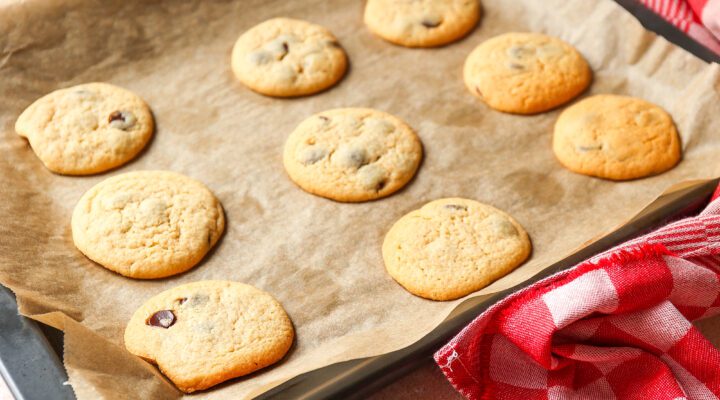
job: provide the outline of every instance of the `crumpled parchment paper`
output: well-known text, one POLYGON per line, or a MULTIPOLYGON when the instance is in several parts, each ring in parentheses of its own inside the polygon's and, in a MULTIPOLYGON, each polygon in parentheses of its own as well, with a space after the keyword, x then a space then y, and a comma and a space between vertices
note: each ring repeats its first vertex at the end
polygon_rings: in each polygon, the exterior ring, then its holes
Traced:
POLYGON ((535 249, 530 261, 474 296, 495 292, 523 281, 585 243, 628 219, 674 182, 720 175, 720 138, 714 118, 720 114, 720 71, 643 29, 633 17, 610 0, 483 1, 483 17, 478 27, 462 41, 437 49, 409 49, 389 44, 369 33, 362 23, 363 2, 352 0, 246 1, 30 0, 0 2, 0 282, 17 293, 21 312, 65 331, 65 364, 73 387, 80 400, 102 397, 177 398, 183 397, 154 367, 124 351, 122 332, 133 311, 154 294, 182 283, 206 279, 227 279, 246 282, 274 294, 284 305, 297 328, 297 341, 285 360, 275 366, 199 394, 192 398, 235 399, 257 394, 303 372, 343 360, 379 354, 407 346, 431 330, 461 301, 433 302, 408 294, 386 274, 381 257, 382 238, 396 219, 430 200, 457 195, 491 204, 513 215, 529 232, 535 249), (483 40, 507 31, 537 31, 557 36, 577 46, 594 69, 594 81, 587 94, 613 93, 637 96, 661 105, 672 114, 682 137, 684 159, 675 169, 658 176, 627 182, 611 182, 570 173, 559 165, 551 150, 551 130, 560 110, 533 116, 508 115, 490 110, 467 91, 461 78, 465 56, 483 40), (227 219, 227 233, 201 264, 180 276, 152 281, 130 280, 93 264, 76 249, 71 241, 70 216, 75 203, 86 190, 109 176, 138 169, 168 169, 194 177, 209 186, 223 203, 227 219), (306 117, 329 108, 373 107, 397 115, 415 128, 424 145, 425 158, 415 179, 401 192, 380 201, 345 205, 304 193, 288 179, 281 163, 285 137, 306 117), (138 159, 112 172, 90 177, 66 177, 49 173, 12 127, 18 114, 35 99, 55 89, 89 81, 105 81, 131 89, 149 102, 158 123, 155 137, 138 159), (276 15, 302 18, 332 29, 349 55, 352 68, 339 85, 319 95, 287 100, 268 98, 249 91, 232 77, 229 54, 236 38, 249 27, 276 15))

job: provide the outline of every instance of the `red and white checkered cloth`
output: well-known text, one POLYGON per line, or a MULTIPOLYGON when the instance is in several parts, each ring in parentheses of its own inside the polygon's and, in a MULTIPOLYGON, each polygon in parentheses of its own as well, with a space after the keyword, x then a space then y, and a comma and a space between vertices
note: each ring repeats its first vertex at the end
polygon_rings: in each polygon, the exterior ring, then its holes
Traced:
POLYGON ((455 388, 469 399, 508 399, 517 400, 552 399, 607 399, 700 400, 720 398, 720 352, 692 326, 691 321, 720 313, 720 189, 714 199, 700 215, 673 223, 654 232, 596 256, 571 269, 554 275, 508 297, 484 312, 435 354, 435 360, 455 388))
POLYGON ((701 44, 720 55, 720 0, 640 0, 640 2, 701 44))

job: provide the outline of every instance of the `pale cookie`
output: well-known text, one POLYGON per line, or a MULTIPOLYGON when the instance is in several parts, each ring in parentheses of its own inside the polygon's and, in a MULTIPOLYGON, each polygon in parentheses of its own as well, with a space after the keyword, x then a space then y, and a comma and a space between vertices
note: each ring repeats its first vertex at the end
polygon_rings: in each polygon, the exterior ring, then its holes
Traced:
POLYGON ((479 290, 508 273, 526 260, 531 251, 531 244, 527 234, 520 224, 507 214, 495 208, 475 201, 458 198, 447 198, 433 201, 399 219, 386 235, 382 248, 383 259, 388 272, 399 284, 415 295, 434 300, 452 300, 479 290))
POLYGON ((430 47, 443 45, 458 40, 470 32, 478 22, 481 14, 479 0, 368 0, 365 7, 364 20, 370 31, 388 41, 400 45, 410 47, 430 47))
POLYGON ((403 121, 389 114, 371 109, 348 108, 325 111, 306 119, 291 133, 286 142, 284 152, 284 165, 291 179, 305 191, 324 197, 343 202, 359 202, 385 197, 400 189, 414 176, 422 157, 422 145, 413 130, 403 121))
POLYGON ((242 34, 233 47, 231 63, 234 74, 244 84, 254 91, 270 96, 285 97, 307 95, 321 91, 333 85, 342 78, 347 68, 347 57, 334 35, 324 27, 299 20, 284 18, 276 18, 265 21, 242 34))
POLYGON ((75 208, 72 217, 72 235, 76 247, 89 258, 108 269, 129 277, 145 279, 161 278, 183 272, 196 265, 215 244, 224 230, 224 217, 221 205, 208 188, 198 181, 176 173, 165 171, 140 171, 118 175, 101 182, 90 189, 82 196, 75 208))
POLYGON ((500 111, 521 114, 531 114, 546 111, 569 101, 585 90, 591 82, 591 71, 587 63, 580 53, 570 45, 556 38, 536 33, 507 33, 485 41, 473 50, 466 60, 464 67, 464 80, 470 92, 482 99, 492 108, 500 111))
POLYGON ((208 388, 226 380, 245 375, 270 365, 282 359, 292 345, 294 334, 293 326, 284 309, 271 295, 246 284, 226 281, 201 281, 178 286, 160 293, 147 301, 134 313, 126 328, 124 336, 125 345, 128 351, 158 365, 161 371, 181 390, 187 393, 208 388))
POLYGON ((615 180, 625 180, 639 178, 664 172, 677 164, 681 156, 680 141, 674 124, 670 115, 658 106, 640 99, 625 96, 609 95, 597 95, 585 99, 569 107, 562 112, 555 125, 553 140, 553 149, 558 160, 567 168, 577 173, 615 180))
POLYGON ((132 92, 116 86, 104 83, 89 83, 55 91, 39 99, 29 106, 19 117, 15 125, 16 132, 21 136, 26 137, 34 151, 47 168, 56 173, 71 175, 87 175, 101 172, 120 166, 133 158, 141 151, 151 138, 154 128, 153 116, 145 102, 132 92))

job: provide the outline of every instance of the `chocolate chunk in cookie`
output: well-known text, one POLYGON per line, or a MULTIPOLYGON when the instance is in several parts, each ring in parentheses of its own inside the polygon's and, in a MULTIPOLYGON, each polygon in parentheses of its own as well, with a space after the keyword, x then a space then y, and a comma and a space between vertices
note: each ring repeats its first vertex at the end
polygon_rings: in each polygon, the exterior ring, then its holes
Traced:
POLYGON ((398 190, 411 179, 418 167, 422 156, 422 148, 418 138, 408 125, 394 116, 376 110, 351 108, 326 111, 303 121, 289 137, 285 145, 284 160, 285 167, 291 179, 308 192, 339 201, 353 202, 370 200, 386 196, 398 190))
POLYGON ((27 138, 33 150, 48 169, 56 173, 72 175, 87 175, 106 171, 119 166, 133 159, 148 143, 154 131, 154 120, 146 103, 132 92, 119 87, 104 83, 90 83, 55 91, 39 99, 29 106, 18 118, 15 128, 19 135, 27 138))
POLYGON ((245 284, 227 281, 200 281, 178 286, 162 292, 149 299, 136 310, 126 327, 124 337, 125 346, 129 352, 157 364, 162 372, 181 390, 188 393, 209 388, 226 380, 249 374, 281 360, 292 345, 294 334, 293 326, 284 309, 270 294, 245 284))
POLYGON ((332 33, 323 27, 300 20, 284 18, 276 18, 265 21, 242 34, 234 46, 232 56, 232 68, 235 75, 241 82, 253 90, 266 95, 284 97, 307 95, 321 91, 333 85, 343 77, 347 67, 347 56, 332 33))

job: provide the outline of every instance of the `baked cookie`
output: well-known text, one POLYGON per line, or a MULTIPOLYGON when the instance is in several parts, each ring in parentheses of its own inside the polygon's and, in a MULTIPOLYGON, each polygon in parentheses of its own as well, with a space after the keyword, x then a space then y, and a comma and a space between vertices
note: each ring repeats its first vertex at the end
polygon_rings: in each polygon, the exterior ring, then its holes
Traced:
POLYGON ((132 278, 150 279, 166 277, 186 271, 199 262, 218 240, 224 229, 224 217, 221 205, 208 188, 201 183, 185 176, 167 171, 140 171, 118 175, 101 182, 90 189, 82 196, 74 210, 71 223, 73 240, 77 248, 89 258, 106 268, 132 278))
POLYGON ((555 125, 553 140, 553 149, 560 163, 572 171, 582 174, 615 180, 625 180, 639 178, 664 172, 677 164, 681 156, 680 142, 671 116, 660 107, 640 99, 625 96, 611 95, 597 95, 585 99, 569 107, 562 112, 555 125))
POLYGON ((87 175, 101 172, 120 166, 133 158, 141 151, 151 138, 154 128, 153 116, 145 102, 132 92, 116 86, 104 83, 89 83, 55 91, 39 99, 29 106, 19 117, 15 125, 16 132, 21 136, 26 137, 34 151, 47 168, 56 173, 71 175, 87 175))
POLYGON ((291 179, 305 191, 324 197, 343 202, 360 202, 388 196, 401 188, 414 176, 422 157, 422 145, 413 130, 403 121, 389 114, 375 110, 358 108, 346 108, 325 111, 306 119, 291 133, 286 142, 284 152, 284 165, 291 179))
POLYGON ((487 40, 474 49, 468 57, 464 66, 464 79, 469 91, 482 99, 492 108, 500 111, 521 114, 531 114, 546 111, 569 101, 585 90, 591 82, 591 71, 587 63, 580 53, 570 45, 556 38, 537 33, 507 33, 487 40))
POLYGON ((232 53, 232 68, 235 75, 240 81, 251 89, 262 94, 279 97, 288 97, 306 95, 321 91, 333 85, 342 78, 347 68, 347 57, 334 35, 324 27, 299 20, 284 18, 274 18, 261 23, 242 34, 235 44, 232 53))
POLYGON ((480 17, 480 7, 479 0, 368 0, 365 7, 364 20, 370 31, 388 41, 400 45, 410 47, 430 47, 443 45, 458 40, 470 32, 476 25, 480 17))
POLYGON ((125 345, 128 351, 158 365, 161 371, 181 390, 187 393, 205 389, 227 380, 248 374, 277 362, 286 354, 293 342, 294 330, 291 322, 282 306, 270 294, 245 284, 226 281, 201 281, 178 286, 160 293, 147 301, 134 313, 126 328, 124 336, 125 345))
POLYGON ((383 258, 388 273, 407 290, 415 295, 434 300, 452 300, 479 290, 508 273, 526 260, 531 251, 531 244, 527 234, 519 223, 507 214, 493 207, 471 200, 456 198, 448 198, 433 201, 399 219, 386 235, 382 249, 383 258))

